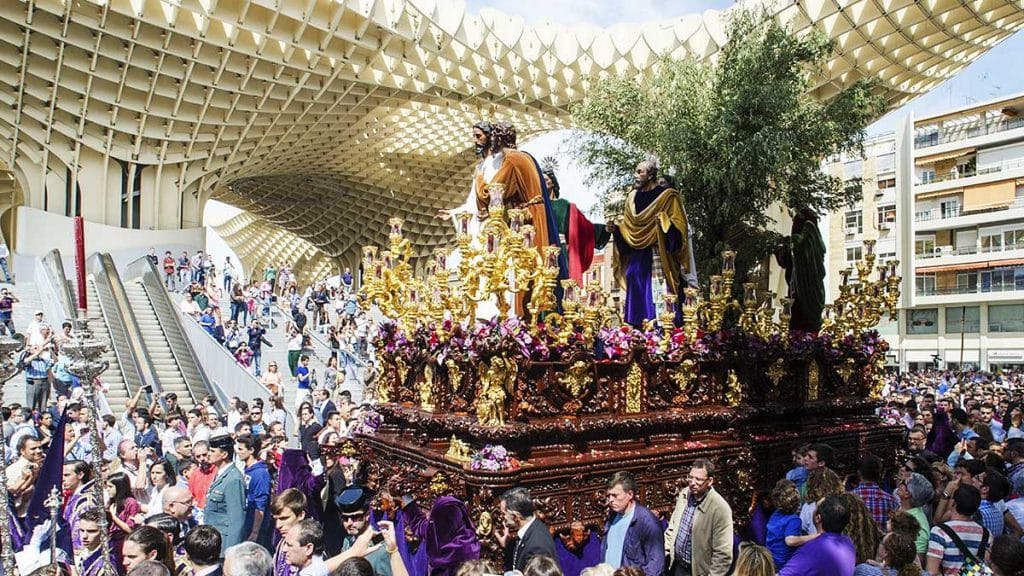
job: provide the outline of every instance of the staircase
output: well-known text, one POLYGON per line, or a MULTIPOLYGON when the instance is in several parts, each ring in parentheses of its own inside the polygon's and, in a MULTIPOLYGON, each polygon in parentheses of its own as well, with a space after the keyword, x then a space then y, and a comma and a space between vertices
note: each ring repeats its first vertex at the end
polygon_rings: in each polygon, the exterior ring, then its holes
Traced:
POLYGON ((164 393, 172 392, 176 394, 180 404, 186 411, 194 407, 195 401, 187 385, 177 361, 172 352, 171 346, 161 325, 148 295, 141 282, 128 280, 123 284, 130 306, 141 333, 143 342, 156 373, 157 378, 164 393))
POLYGON ((114 415, 119 417, 124 412, 127 401, 131 395, 127 387, 116 355, 113 349, 112 340, 100 307, 99 300, 93 278, 90 276, 87 280, 87 298, 89 326, 96 338, 108 345, 107 350, 100 359, 109 362, 109 368, 101 374, 100 378, 108 388, 106 397, 114 415))

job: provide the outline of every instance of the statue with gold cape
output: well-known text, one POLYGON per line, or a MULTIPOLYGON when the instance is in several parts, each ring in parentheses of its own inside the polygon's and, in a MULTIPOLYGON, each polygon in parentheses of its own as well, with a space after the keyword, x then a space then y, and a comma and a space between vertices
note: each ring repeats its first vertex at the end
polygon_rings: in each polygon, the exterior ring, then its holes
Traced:
MULTIPOLYGON (((615 243, 616 255, 613 261, 613 269, 616 279, 626 292, 624 318, 627 323, 636 327, 656 318, 653 290, 654 255, 656 250, 668 292, 679 295, 687 287, 697 287, 696 268, 690 240, 691 234, 679 191, 658 180, 656 161, 646 159, 637 165, 635 173, 635 188, 626 196, 621 223, 609 225, 615 243)), ((676 324, 681 323, 680 307, 676 306, 676 324)))

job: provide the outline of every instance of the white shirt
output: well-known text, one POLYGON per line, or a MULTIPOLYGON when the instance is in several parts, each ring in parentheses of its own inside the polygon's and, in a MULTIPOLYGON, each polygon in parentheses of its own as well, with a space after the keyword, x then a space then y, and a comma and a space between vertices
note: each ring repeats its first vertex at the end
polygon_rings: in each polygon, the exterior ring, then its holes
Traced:
POLYGON ((320 555, 314 555, 311 559, 310 564, 298 572, 298 576, 329 576, 330 572, 320 555))

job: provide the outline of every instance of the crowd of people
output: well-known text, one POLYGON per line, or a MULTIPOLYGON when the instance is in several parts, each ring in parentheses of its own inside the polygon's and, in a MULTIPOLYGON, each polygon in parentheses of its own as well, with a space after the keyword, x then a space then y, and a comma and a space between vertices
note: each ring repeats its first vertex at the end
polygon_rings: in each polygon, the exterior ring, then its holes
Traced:
MULTIPOLYGON (((82 384, 61 365, 60 346, 71 337, 71 324, 54 335, 40 313, 31 326, 24 327, 29 346, 22 357, 27 387, 25 403, 11 403, 2 408, 5 437, 8 439, 7 488, 19 533, 22 575, 50 562, 47 541, 51 527, 34 514, 51 484, 64 492, 57 539, 66 554, 58 557, 70 574, 99 575, 105 565, 124 575, 229 575, 480 576, 511 570, 526 576, 953 576, 980 567, 1002 576, 1024 576, 1024 429, 1022 423, 1022 373, 928 371, 893 375, 884 392, 887 399, 879 414, 906 432, 905 454, 895 468, 870 453, 859 462, 837 461, 836 451, 812 438, 793 447, 794 468, 757 497, 753 508, 735 511, 716 489, 716 478, 733 472, 699 458, 692 463, 674 507, 668 514, 645 508, 636 479, 627 470, 610 474, 605 489, 608 519, 592 532, 552 535, 526 486, 512 488, 498 495, 499 515, 496 529, 479 533, 473 519, 480 515, 454 496, 439 497, 427 508, 393 484, 372 490, 367 481, 367 467, 345 442, 359 433, 372 433, 377 416, 370 402, 353 402, 353 391, 313 376, 299 346, 294 366, 298 423, 287 425, 282 380, 262 377, 278 371, 272 362, 261 376, 270 392, 269 397, 235 398, 221 408, 212 397, 185 411, 174 394, 147 395, 138 389, 122 413, 113 414, 100 381, 93 385, 99 409, 98 446, 93 436, 82 384), (735 516, 750 513, 749 529, 735 531, 735 516), (97 478, 90 464, 97 453, 104 464, 97 478)), ((262 307, 276 305, 273 295, 288 313, 282 330, 334 334, 358 323, 359 308, 349 311, 351 276, 333 291, 324 283, 300 291, 285 266, 265 270, 262 278, 243 287, 225 267, 199 266, 199 277, 190 261, 187 278, 175 260, 173 287, 204 312, 218 308, 224 287, 245 296, 245 306, 233 307, 224 341, 230 341, 230 321, 250 326, 243 339, 263 338, 268 314, 262 307)), ((361 356, 355 345, 344 350, 361 356)))
POLYGON ((218 270, 199 251, 186 268, 187 252, 176 260, 167 252, 164 261, 165 282, 169 290, 182 292, 181 311, 195 319, 201 327, 232 354, 236 360, 276 394, 281 391, 283 378, 290 377, 303 394, 309 394, 317 382, 330 390, 342 387, 350 391, 366 378, 365 369, 371 362, 372 351, 369 344, 371 320, 359 305, 350 270, 346 269, 335 284, 322 280, 302 288, 287 264, 267 265, 261 276, 245 283, 228 256, 218 270), (282 329, 287 349, 288 373, 283 372, 273 361, 263 370, 263 348, 273 345, 268 339, 268 330, 282 329), (322 340, 330 355, 321 359, 324 367, 320 376, 308 364, 308 359, 317 355, 317 342, 313 339, 322 340))

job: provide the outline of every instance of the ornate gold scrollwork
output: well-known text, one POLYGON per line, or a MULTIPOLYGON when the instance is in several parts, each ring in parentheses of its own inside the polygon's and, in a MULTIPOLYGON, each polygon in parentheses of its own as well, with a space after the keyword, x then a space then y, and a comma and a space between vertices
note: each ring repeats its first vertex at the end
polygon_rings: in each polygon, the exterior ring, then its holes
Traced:
POLYGON ((589 365, 585 362, 581 361, 577 361, 559 377, 558 382, 564 386, 574 398, 578 398, 591 381, 591 375, 589 365))

